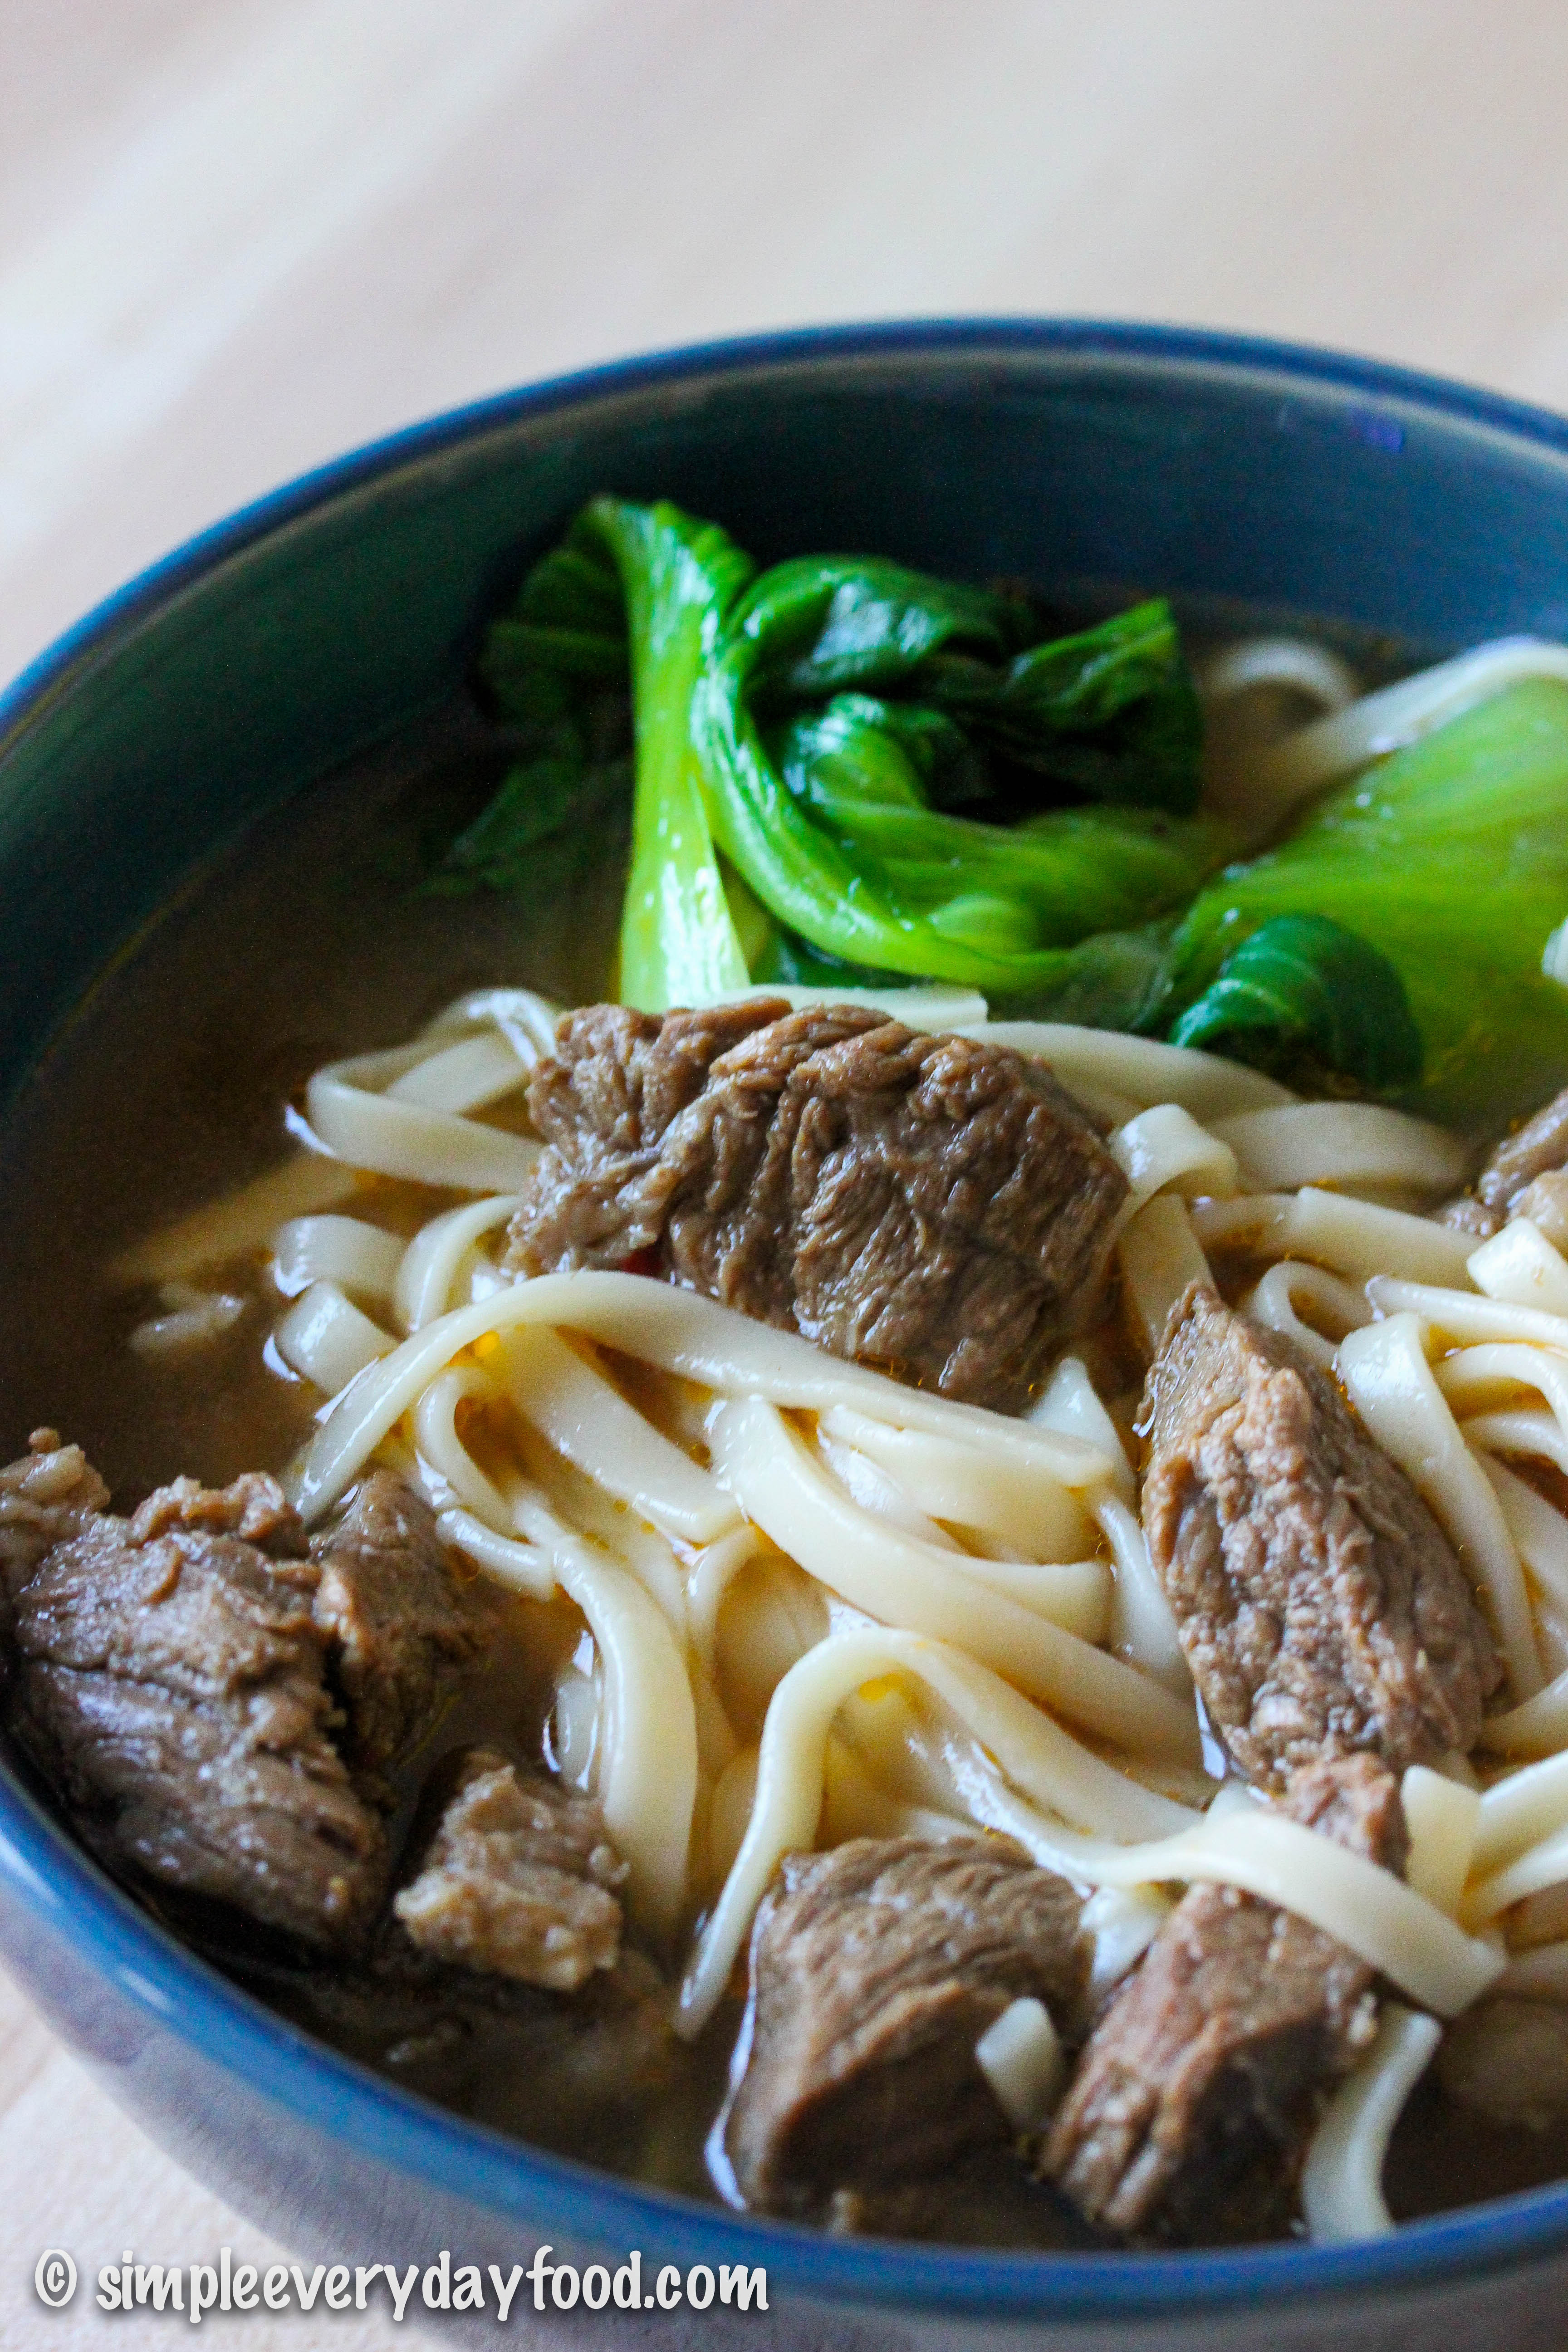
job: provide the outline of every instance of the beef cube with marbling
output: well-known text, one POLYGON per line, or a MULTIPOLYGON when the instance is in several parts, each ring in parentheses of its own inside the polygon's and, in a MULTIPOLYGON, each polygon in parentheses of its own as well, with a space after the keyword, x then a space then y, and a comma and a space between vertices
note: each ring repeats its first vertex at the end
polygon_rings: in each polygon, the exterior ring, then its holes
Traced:
POLYGON ((1182 1646, 1215 1727, 1244 1773, 1278 1790, 1294 1767, 1322 1756, 1371 1751, 1397 1770, 1471 1748, 1479 1734, 1484 1703, 1501 1680, 1500 1657, 1451 1543, 1402 1469, 1371 1440, 1336 1383, 1289 1339, 1226 1307, 1213 1291, 1194 1285, 1175 1307, 1145 1389, 1142 1419, 1151 1444, 1141 1507, 1152 1559, 1174 1612, 1182 1646))
POLYGON ((623 1919, 618 1892, 628 1873, 608 1838, 597 1801, 538 1772, 521 1772, 498 1753, 471 1750, 416 1879, 395 1897, 395 1912, 416 1946, 447 1961, 563 1992, 577 1990, 597 1971, 614 1968, 619 1956, 623 1919))
MULTIPOLYGON (((1377 2026, 1372 1969, 1352 1951, 1298 1916, 1231 1887, 1205 1885, 1189 1889, 1094 2031, 1047 2138, 1042 2168, 1089 2222, 1129 2239, 1154 2242, 1259 2234, 1287 2226, 1303 2151, 1325 2095, 1365 2053, 1377 2026)), ((1361 1756, 1305 1767, 1292 1778, 1283 1808, 1292 1819, 1396 1874, 1403 1874, 1408 1844, 1397 1783, 1383 1765, 1361 1756)))
POLYGON ((508 1265, 527 1275, 652 1259, 666 1276, 849 1359, 876 1362, 951 1395, 1003 1409, 1019 1409, 1102 1275, 1126 1181, 1092 1122, 1041 1065, 993 1044, 913 1032, 874 1010, 831 1004, 794 1012, 780 1000, 657 1016, 601 1005, 567 1015, 529 1088, 530 1117, 547 1145, 510 1231, 508 1265))
POLYGON ((976 2045, 1015 2000, 1036 1999, 1058 2022, 1075 2010, 1087 1978, 1089 1953, 1075 1892, 1007 1838, 959 1837, 948 1842, 856 1839, 825 1853, 789 1855, 752 1931, 749 2055, 724 2116, 723 2143, 737 2189, 747 2202, 773 2211, 822 2217, 846 2200, 935 2179, 967 2151, 1010 2141, 1011 2126, 975 2057, 976 2045))

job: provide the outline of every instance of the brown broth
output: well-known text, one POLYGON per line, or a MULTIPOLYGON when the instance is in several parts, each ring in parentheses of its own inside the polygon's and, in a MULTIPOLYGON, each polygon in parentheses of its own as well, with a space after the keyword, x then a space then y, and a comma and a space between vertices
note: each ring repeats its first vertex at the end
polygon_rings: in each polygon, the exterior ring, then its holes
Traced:
MULTIPOLYGON (((218 1485, 247 1468, 281 1466, 309 1430, 316 1392, 262 1360, 263 1273, 256 1261, 224 1268, 225 1286, 249 1295, 248 1313, 225 1339, 185 1364, 139 1360, 124 1344, 151 1294, 110 1290, 101 1270, 121 1248, 282 1160, 290 1149, 284 1111, 324 1060, 403 1041, 442 1005, 471 987, 524 983, 570 1004, 603 995, 624 877, 624 843, 616 836, 571 846, 570 871, 542 872, 535 902, 420 895, 417 846, 441 812, 474 813, 496 782, 495 751, 474 719, 458 714, 324 782, 256 828, 167 907, 100 980, 13 1103, 0 1134, 0 1184, 9 1211, 0 1229, 0 1460, 14 1456, 41 1423, 84 1444, 124 1507, 182 1471, 218 1485)), ((1538 2184, 1568 2173, 1568 2132, 1499 2131, 1456 2109, 1428 2083, 1410 2103, 1391 2154, 1387 2189, 1395 2212, 1410 2215, 1538 2184)), ((281 2011, 386 2074, 491 2124, 567 2147, 572 2136, 531 2107, 526 2054, 503 2037, 476 2049, 460 2082, 334 2007, 317 1975, 280 1967, 242 1972, 281 2011)), ((701 2147, 720 2100, 736 2020, 732 2004, 680 2062, 676 2083, 611 2136, 574 2148, 591 2160, 697 2195, 712 2195, 701 2147)), ((407 1830, 424 1777, 458 1747, 482 1740, 520 1757, 538 1757, 551 1668, 576 1634, 567 1612, 523 1605, 517 1647, 449 1714, 405 1790, 400 1823, 407 1830)), ((994 2178, 983 2167, 969 2188, 955 2180, 941 2233, 982 2242, 1052 2246, 1082 2242, 1057 2202, 1011 2167, 994 2178)), ((384 1184, 375 1194, 376 1215, 411 1232, 437 1201, 416 1187, 384 1184)), ((1108 1333, 1104 1370, 1125 1369, 1108 1333)))
MULTIPOLYGON (((508 898, 425 896, 416 887, 418 841, 437 805, 479 806, 495 782, 494 754, 478 723, 460 716, 328 780, 256 828, 168 907, 103 976, 11 1105, 0 1134, 0 1190, 10 1207, 0 1232, 0 1431, 11 1458, 34 1425, 50 1423, 84 1444, 120 1497, 134 1498, 181 1468, 216 1481, 288 1459, 309 1421, 313 1393, 261 1363, 257 1306, 221 1347, 185 1366, 140 1360, 123 1346, 127 1331, 150 1310, 152 1294, 110 1291, 101 1269, 124 1246, 281 1160, 292 1150, 284 1114, 323 1060, 404 1041, 445 1003, 475 986, 526 984, 569 1003, 602 995, 621 895, 624 854, 613 833, 603 856, 581 859, 568 890, 543 888, 526 914, 508 898)), ((437 1197, 388 1185, 375 1212, 412 1230, 437 1197)), ((222 1268, 226 1287, 258 1291, 257 1267, 222 1268)))

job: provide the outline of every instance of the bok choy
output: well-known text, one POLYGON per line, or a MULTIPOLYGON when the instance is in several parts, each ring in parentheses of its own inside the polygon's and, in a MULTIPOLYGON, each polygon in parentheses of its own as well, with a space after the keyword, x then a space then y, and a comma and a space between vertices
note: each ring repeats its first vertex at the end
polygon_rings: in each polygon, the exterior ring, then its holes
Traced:
POLYGON ((1067 636, 1052 636, 1028 600, 869 557, 793 557, 762 572, 721 528, 672 506, 594 499, 486 635, 479 675, 517 752, 501 791, 447 850, 433 887, 516 887, 609 806, 631 803, 632 849, 619 948, 618 994, 642 1010, 705 1001, 756 982, 947 982, 983 991, 998 1008, 1199 1042, 1317 1085, 1347 1083, 1458 1119, 1482 1116, 1502 1089, 1521 1108, 1568 1076, 1568 989, 1542 968, 1547 941, 1568 919, 1568 687, 1543 677, 1518 682, 1333 791, 1262 856, 1219 870, 1236 838, 1199 807, 1201 717, 1169 605, 1154 599, 1067 636))
MULTIPOLYGON (((1568 914, 1568 686, 1542 677, 1515 684, 1331 793, 1277 846, 1220 876, 1199 894, 1176 933, 1170 957, 1165 1013, 1182 1014, 1205 994, 1243 942, 1283 916, 1325 916, 1381 956, 1400 980, 1426 1053, 1418 1101, 1427 1116, 1462 1122, 1537 1105, 1568 1074, 1568 989, 1542 969, 1548 941, 1568 914)), ((1356 983, 1347 973, 1335 992, 1352 993, 1356 983)))
POLYGON ((570 802, 573 783, 603 786, 613 764, 596 747, 596 710, 629 677, 635 715, 633 848, 620 949, 620 994, 652 1010, 812 965, 959 982, 1012 999, 1053 995, 1076 976, 1070 950, 1100 930, 1139 926, 1184 904, 1228 845, 1223 830, 1195 814, 1201 726, 1169 608, 1152 603, 1067 639, 1048 640, 1022 600, 872 559, 791 559, 762 575, 722 530, 667 505, 596 499, 526 581, 513 613, 489 632, 480 670, 501 715, 528 731, 527 751, 495 802, 447 854, 446 881, 500 884, 570 802))
POLYGON ((1317 1065, 1315 1075, 1346 1076, 1376 1093, 1411 1087, 1423 1076, 1424 1046, 1402 980, 1387 959, 1342 926, 1319 914, 1273 916, 1226 957, 1215 980, 1176 1022, 1170 1037, 1178 1045, 1219 1050, 1237 1058, 1300 1074, 1303 1065, 1317 1065))

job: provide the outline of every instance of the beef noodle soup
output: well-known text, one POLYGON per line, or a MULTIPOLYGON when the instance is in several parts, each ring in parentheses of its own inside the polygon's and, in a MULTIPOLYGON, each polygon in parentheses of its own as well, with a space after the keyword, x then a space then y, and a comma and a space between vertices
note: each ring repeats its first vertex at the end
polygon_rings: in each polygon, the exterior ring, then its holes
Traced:
POLYGON ((1028 600, 836 558, 754 576, 714 525, 598 501, 489 632, 472 706, 312 790, 205 875, 100 982, 9 1115, 0 1380, 16 1461, 0 1476, 8 1731, 24 1770, 138 1897, 264 2000, 392 2078, 489 2123, 653 2182, 845 2230, 1044 2246, 1349 2236, 1568 2172, 1568 1268, 1567 659, 1521 639, 1381 688, 1304 638, 1212 647, 1192 669, 1160 604, 1061 635, 1028 600))

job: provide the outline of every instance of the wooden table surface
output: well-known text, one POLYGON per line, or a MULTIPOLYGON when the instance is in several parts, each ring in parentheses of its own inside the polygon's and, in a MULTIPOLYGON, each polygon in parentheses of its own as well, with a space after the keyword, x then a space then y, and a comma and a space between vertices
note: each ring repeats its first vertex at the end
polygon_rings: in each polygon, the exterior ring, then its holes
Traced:
MULTIPOLYGON (((778 324, 914 313, 1061 312, 1223 325, 1365 351, 1568 409, 1568 10, 1542 0, 1300 0, 1281 10, 1244 0, 0 0, 0 675, 9 675, 105 592, 194 530, 307 466, 428 412, 525 380, 631 351, 778 324)), ((0 2336, 8 2352, 109 2340, 127 2348, 170 2342, 174 2319, 43 2309, 31 2287, 37 2252, 60 2243, 88 2270, 134 2245, 144 2259, 192 2262, 225 2242, 254 2260, 267 2242, 161 2157, 55 2042, 17 1995, 0 1990, 0 2336)), ((203 2325, 252 2352, 310 2342, 323 2323, 259 2314, 203 2325)), ((329 2341, 366 2352, 400 2339, 385 2307, 331 2324, 329 2341)))

